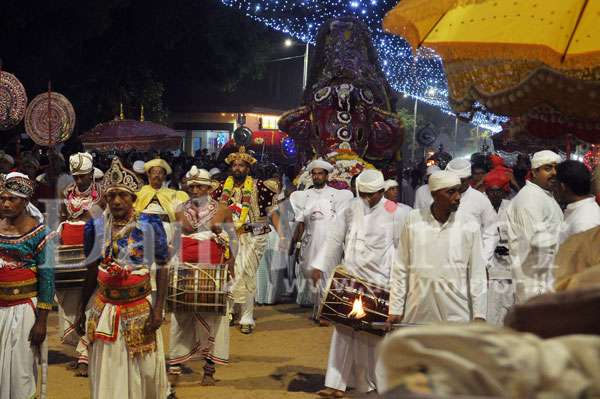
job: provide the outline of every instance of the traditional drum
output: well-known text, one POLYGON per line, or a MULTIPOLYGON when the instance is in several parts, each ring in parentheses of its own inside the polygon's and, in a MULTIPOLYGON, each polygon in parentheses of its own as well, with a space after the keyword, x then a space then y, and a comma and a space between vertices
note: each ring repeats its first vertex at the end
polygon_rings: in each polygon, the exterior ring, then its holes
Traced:
POLYGON ((345 271, 343 267, 339 266, 330 279, 324 295, 325 299, 321 303, 319 307, 318 318, 348 326, 358 330, 363 330, 380 336, 384 334, 382 327, 388 317, 389 301, 389 292, 385 289, 354 276, 345 271))
POLYGON ((57 290, 66 289, 81 289, 86 278, 87 270, 85 263, 85 257, 83 247, 83 245, 62 245, 58 247, 56 258, 55 271, 55 287, 57 290))
POLYGON ((173 312, 191 312, 198 313, 202 312, 226 315, 228 293, 227 291, 228 277, 228 264, 222 264, 214 265, 186 263, 174 264, 169 273, 169 284, 167 296, 167 310, 173 312))

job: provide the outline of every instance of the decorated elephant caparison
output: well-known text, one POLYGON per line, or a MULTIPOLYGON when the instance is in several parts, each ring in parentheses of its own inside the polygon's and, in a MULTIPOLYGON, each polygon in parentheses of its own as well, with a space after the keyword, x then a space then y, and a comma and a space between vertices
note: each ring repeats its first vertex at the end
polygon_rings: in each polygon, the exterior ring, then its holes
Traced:
POLYGON ((399 117, 393 113, 395 109, 396 97, 385 77, 381 67, 367 27, 356 17, 341 17, 325 23, 320 29, 317 36, 315 53, 312 58, 309 76, 301 107, 287 112, 280 118, 279 128, 295 139, 300 150, 299 159, 305 162, 317 156, 326 156, 333 152, 351 152, 363 159, 380 167, 385 167, 392 161, 401 143, 403 131, 402 123, 399 117))

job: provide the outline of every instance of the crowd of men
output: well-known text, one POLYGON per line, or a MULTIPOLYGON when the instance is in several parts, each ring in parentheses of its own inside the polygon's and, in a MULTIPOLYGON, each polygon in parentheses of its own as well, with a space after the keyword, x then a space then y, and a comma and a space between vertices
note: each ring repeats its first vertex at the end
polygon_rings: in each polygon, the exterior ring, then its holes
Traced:
MULTIPOLYGON (((229 354, 230 313, 243 334, 253 333, 255 303, 273 303, 279 294, 294 292, 299 305, 314 307, 313 318, 317 319, 319 306, 326 299, 328 282, 339 264, 351 275, 390 292, 388 331, 401 323, 420 324, 481 321, 500 326, 510 307, 555 288, 556 257, 561 245, 577 235, 600 226, 600 208, 591 193, 591 173, 583 163, 564 159, 548 149, 533 154, 528 178, 522 179, 496 155, 490 156, 491 169, 483 170, 466 159, 455 158, 446 165, 428 167, 426 183, 415 191, 414 203, 404 204, 399 198, 407 198, 404 181, 385 180, 382 171, 367 168, 354 179, 350 190, 337 190, 326 184, 335 166, 319 158, 306 166, 313 185, 297 191, 282 188, 281 178, 257 178, 252 172, 257 160, 242 147, 224 159, 230 170, 218 180, 214 177, 222 172, 192 164, 180 181, 168 183, 175 170, 164 158, 122 160, 115 156, 108 165, 86 152, 68 156, 69 175, 56 197, 48 192, 57 188, 61 157, 51 158, 45 175, 38 175, 39 163, 33 156, 23 158, 17 171, 12 157, 0 153, 0 188, 0 398, 29 398, 37 394, 37 364, 44 364, 48 313, 58 304, 62 342, 76 346, 79 358, 71 366, 78 375, 90 377, 91 398, 172 398, 182 364, 197 357, 205 360, 202 385, 214 385, 216 364, 228 364, 229 354), (174 310, 166 312, 170 270, 177 264, 224 264, 230 276, 230 299, 225 314, 174 310), (81 247, 87 270, 83 286, 73 289, 55 288, 60 250, 81 247), (165 351, 160 328, 165 317, 170 317, 169 348, 165 351), (280 276, 295 277, 292 286, 282 287, 280 276), (57 208, 43 198, 57 198, 57 208)), ((318 393, 323 397, 343 397, 348 387, 375 392, 384 377, 375 351, 381 337, 336 323, 333 328, 324 389, 318 393)))

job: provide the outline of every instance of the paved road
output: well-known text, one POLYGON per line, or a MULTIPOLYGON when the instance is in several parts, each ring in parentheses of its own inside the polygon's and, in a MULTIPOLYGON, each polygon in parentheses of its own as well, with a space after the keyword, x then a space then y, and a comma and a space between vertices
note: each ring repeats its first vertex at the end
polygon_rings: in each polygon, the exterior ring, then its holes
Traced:
MULTIPOLYGON (((202 375, 202 362, 196 361, 189 364, 194 372, 182 376, 177 391, 178 398, 183 399, 212 398, 210 399, 315 398, 315 392, 322 387, 328 352, 331 328, 318 327, 308 319, 310 312, 295 305, 281 305, 260 307, 256 308, 257 324, 255 332, 247 337, 232 327, 231 336, 231 363, 227 366, 218 366, 216 377, 219 381, 216 387, 203 387, 198 385, 202 375)), ((49 340, 50 360, 48 390, 49 399, 82 399, 89 398, 88 380, 76 377, 64 367, 71 358, 72 351, 60 344, 57 334, 57 315, 53 313, 49 321, 49 340)), ((166 324, 162 336, 168 336, 166 324)))

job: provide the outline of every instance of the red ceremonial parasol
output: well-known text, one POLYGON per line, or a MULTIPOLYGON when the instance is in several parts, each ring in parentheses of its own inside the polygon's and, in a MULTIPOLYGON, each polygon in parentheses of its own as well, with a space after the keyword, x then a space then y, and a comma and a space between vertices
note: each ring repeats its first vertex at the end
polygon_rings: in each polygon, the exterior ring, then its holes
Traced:
POLYGON ((124 151, 135 150, 139 151, 160 150, 173 150, 180 149, 182 145, 182 136, 172 129, 156 123, 144 121, 129 120, 118 120, 101 123, 80 137, 86 151, 92 150, 105 151, 124 151))

